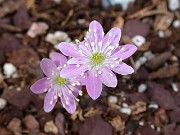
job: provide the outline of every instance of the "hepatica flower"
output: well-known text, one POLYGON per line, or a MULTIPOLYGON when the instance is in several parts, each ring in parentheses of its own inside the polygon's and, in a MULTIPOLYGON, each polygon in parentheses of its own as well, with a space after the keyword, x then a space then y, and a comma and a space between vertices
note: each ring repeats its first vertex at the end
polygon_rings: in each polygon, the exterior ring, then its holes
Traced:
POLYGON ((104 32, 102 27, 101 24, 96 21, 92 21, 89 26, 89 30, 87 35, 85 38, 85 40, 75 45, 71 43, 63 42, 59 44, 59 48, 60 50, 64 55, 72 57, 73 58, 67 61, 68 65, 64 68, 62 69, 60 73, 61 73, 62 77, 75 77, 79 75, 83 76, 86 79, 84 79, 87 91, 90 97, 95 100, 96 99, 100 96, 102 89, 102 84, 103 84, 109 87, 116 87, 117 85, 117 79, 114 73, 112 72, 115 72, 122 75, 126 75, 131 74, 134 72, 133 68, 124 63, 123 60, 131 56, 137 49, 138 48, 134 45, 129 44, 120 46, 118 45, 121 35, 121 30, 118 28, 112 28, 104 37, 104 32))
POLYGON ((44 109, 46 112, 50 112, 54 107, 57 101, 61 101, 62 104, 65 109, 70 113, 71 113, 75 112, 76 108, 76 105, 75 100, 79 100, 80 99, 76 98, 78 95, 82 95, 81 86, 80 82, 72 78, 66 77, 61 77, 61 73, 60 72, 66 63, 67 61, 66 57, 58 53, 54 52, 51 54, 51 58, 52 60, 45 58, 40 62, 40 66, 42 70, 47 77, 45 77, 39 80, 32 85, 30 89, 31 89, 31 91, 37 94, 47 92, 47 93, 44 100, 44 109))

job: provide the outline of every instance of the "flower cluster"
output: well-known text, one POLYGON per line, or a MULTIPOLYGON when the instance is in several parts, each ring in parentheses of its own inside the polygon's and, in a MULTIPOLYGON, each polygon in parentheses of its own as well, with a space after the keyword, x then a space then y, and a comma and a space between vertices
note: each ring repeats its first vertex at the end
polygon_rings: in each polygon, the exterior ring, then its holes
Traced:
POLYGON ((105 36, 101 24, 96 21, 92 21, 89 26, 89 30, 85 38, 84 41, 77 43, 77 44, 63 42, 59 44, 59 49, 65 56, 55 52, 51 54, 51 60, 46 58, 41 61, 40 65, 44 73, 47 77, 46 77, 36 82, 35 84, 32 85, 31 89, 33 92, 38 94, 39 93, 47 92, 44 103, 44 109, 47 112, 51 111, 59 97, 63 106, 70 113, 73 113, 76 110, 75 100, 80 100, 77 98, 78 95, 82 95, 81 84, 86 86, 87 92, 91 98, 95 100, 101 95, 103 84, 109 87, 117 87, 117 79, 114 73, 115 72, 122 75, 132 74, 134 71, 133 68, 124 63, 123 60, 131 56, 137 50, 137 47, 130 44, 119 46, 119 42, 121 36, 121 30, 118 28, 112 28, 105 36), (65 56, 69 56, 70 59, 68 61, 65 56))

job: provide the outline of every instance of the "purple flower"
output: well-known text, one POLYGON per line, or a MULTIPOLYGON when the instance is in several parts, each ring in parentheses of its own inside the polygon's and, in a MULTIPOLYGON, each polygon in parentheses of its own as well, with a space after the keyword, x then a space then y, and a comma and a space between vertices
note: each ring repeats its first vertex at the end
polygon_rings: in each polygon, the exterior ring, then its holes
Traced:
POLYGON ((63 42, 59 44, 59 48, 62 53, 67 56, 74 57, 71 59, 67 61, 68 65, 64 68, 61 71, 61 75, 64 77, 71 77, 80 75, 85 77, 85 79, 84 79, 87 91, 90 97, 95 100, 96 99, 100 96, 102 89, 102 83, 109 87, 116 87, 117 85, 117 79, 115 75, 112 71, 122 75, 126 75, 130 74, 134 72, 133 68, 122 62, 125 59, 131 56, 137 49, 138 48, 134 45, 129 44, 120 46, 118 45, 121 35, 121 30, 118 28, 112 28, 104 37, 104 32, 102 27, 101 24, 96 21, 92 21, 89 26, 89 31, 87 35, 85 40, 81 42, 76 45, 69 43, 63 42))
POLYGON ((81 83, 77 80, 73 78, 66 77, 62 78, 60 72, 66 64, 67 60, 65 56, 64 56, 59 53, 54 52, 52 53, 51 54, 51 58, 52 60, 45 58, 40 62, 40 65, 42 70, 47 77, 45 77, 39 80, 32 85, 30 89, 31 89, 31 91, 37 94, 47 92, 47 93, 44 100, 44 108, 45 112, 50 112, 54 107, 57 101, 60 100, 64 108, 70 113, 74 113, 76 109, 76 105, 75 100, 79 100, 80 99, 76 98, 78 95, 82 95, 81 87, 81 83))

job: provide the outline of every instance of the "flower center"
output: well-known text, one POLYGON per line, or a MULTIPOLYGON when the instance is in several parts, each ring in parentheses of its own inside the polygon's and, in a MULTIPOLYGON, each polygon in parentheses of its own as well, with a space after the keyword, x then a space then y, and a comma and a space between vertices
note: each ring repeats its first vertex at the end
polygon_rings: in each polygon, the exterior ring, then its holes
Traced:
POLYGON ((66 83, 66 79, 59 77, 58 76, 55 80, 56 84, 61 85, 65 84, 66 83))
POLYGON ((103 62, 105 58, 104 55, 100 54, 102 53, 96 52, 92 54, 91 60, 93 64, 97 65, 103 62))

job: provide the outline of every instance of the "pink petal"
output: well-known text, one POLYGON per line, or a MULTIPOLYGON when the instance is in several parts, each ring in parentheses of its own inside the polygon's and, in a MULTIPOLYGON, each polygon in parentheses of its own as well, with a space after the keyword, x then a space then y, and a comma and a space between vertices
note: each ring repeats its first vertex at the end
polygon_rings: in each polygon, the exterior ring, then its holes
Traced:
POLYGON ((51 91, 47 92, 47 93, 44 100, 44 108, 45 112, 50 112, 54 107, 57 101, 57 97, 56 99, 54 98, 55 94, 56 94, 54 89, 52 87, 51 91))
POLYGON ((95 76, 96 72, 95 70, 91 70, 87 72, 86 81, 86 88, 89 95, 93 100, 95 100, 100 96, 102 89, 102 83, 98 75, 97 77, 95 76))
POLYGON ((132 74, 134 71, 134 69, 130 66, 123 62, 122 62, 119 64, 120 65, 113 68, 112 69, 113 71, 119 74, 124 75, 132 74))
POLYGON ((80 57, 82 58, 73 58, 67 61, 69 62, 66 63, 71 64, 85 64, 90 61, 86 58, 80 57))
POLYGON ((34 83, 30 88, 32 92, 36 94, 40 94, 46 92, 47 90, 50 86, 50 81, 46 79, 48 78, 45 78, 47 77, 43 78, 34 83))
POLYGON ((98 43, 97 42, 102 40, 104 31, 103 30, 102 25, 98 22, 94 20, 95 21, 92 21, 89 25, 89 37, 91 41, 92 42, 98 43))
POLYGON ((62 88, 62 93, 63 93, 61 97, 62 98, 60 98, 64 108, 70 113, 72 114, 73 113, 76 111, 76 106, 75 99, 70 96, 67 90, 67 89, 62 88), (67 96, 69 98, 68 105, 66 102, 67 96))
POLYGON ((113 28, 107 33, 103 39, 103 50, 109 46, 110 45, 114 47, 117 47, 115 46, 119 43, 121 36, 121 32, 120 28, 117 28, 115 27, 113 28), (109 45, 108 43, 109 41, 109 45))
POLYGON ((58 66, 62 66, 62 68, 65 63, 66 65, 67 59, 64 55, 63 55, 59 53, 55 52, 52 52, 50 55, 50 56, 52 60, 56 65, 58 68, 58 66))
POLYGON ((127 44, 127 45, 120 46, 117 48, 117 52, 115 52, 112 56, 112 57, 116 57, 120 58, 125 59, 129 57, 137 51, 137 47, 136 46, 131 44, 127 44))
POLYGON ((53 77, 52 71, 53 72, 58 73, 57 67, 53 61, 49 59, 45 58, 44 57, 40 63, 40 66, 42 70, 47 77, 53 77))
POLYGON ((80 74, 84 72, 88 69, 86 65, 82 65, 79 67, 76 66, 78 65, 68 65, 62 69, 60 73, 61 77, 66 78, 76 77, 80 75, 80 74))
POLYGON ((59 49, 64 55, 72 57, 81 57, 81 55, 79 54, 77 46, 74 44, 66 42, 63 42, 59 44, 58 47, 59 49))
POLYGON ((116 87, 117 85, 117 79, 115 75, 111 70, 107 68, 104 68, 99 71, 102 71, 102 74, 100 76, 101 81, 107 86, 110 87, 116 87))

